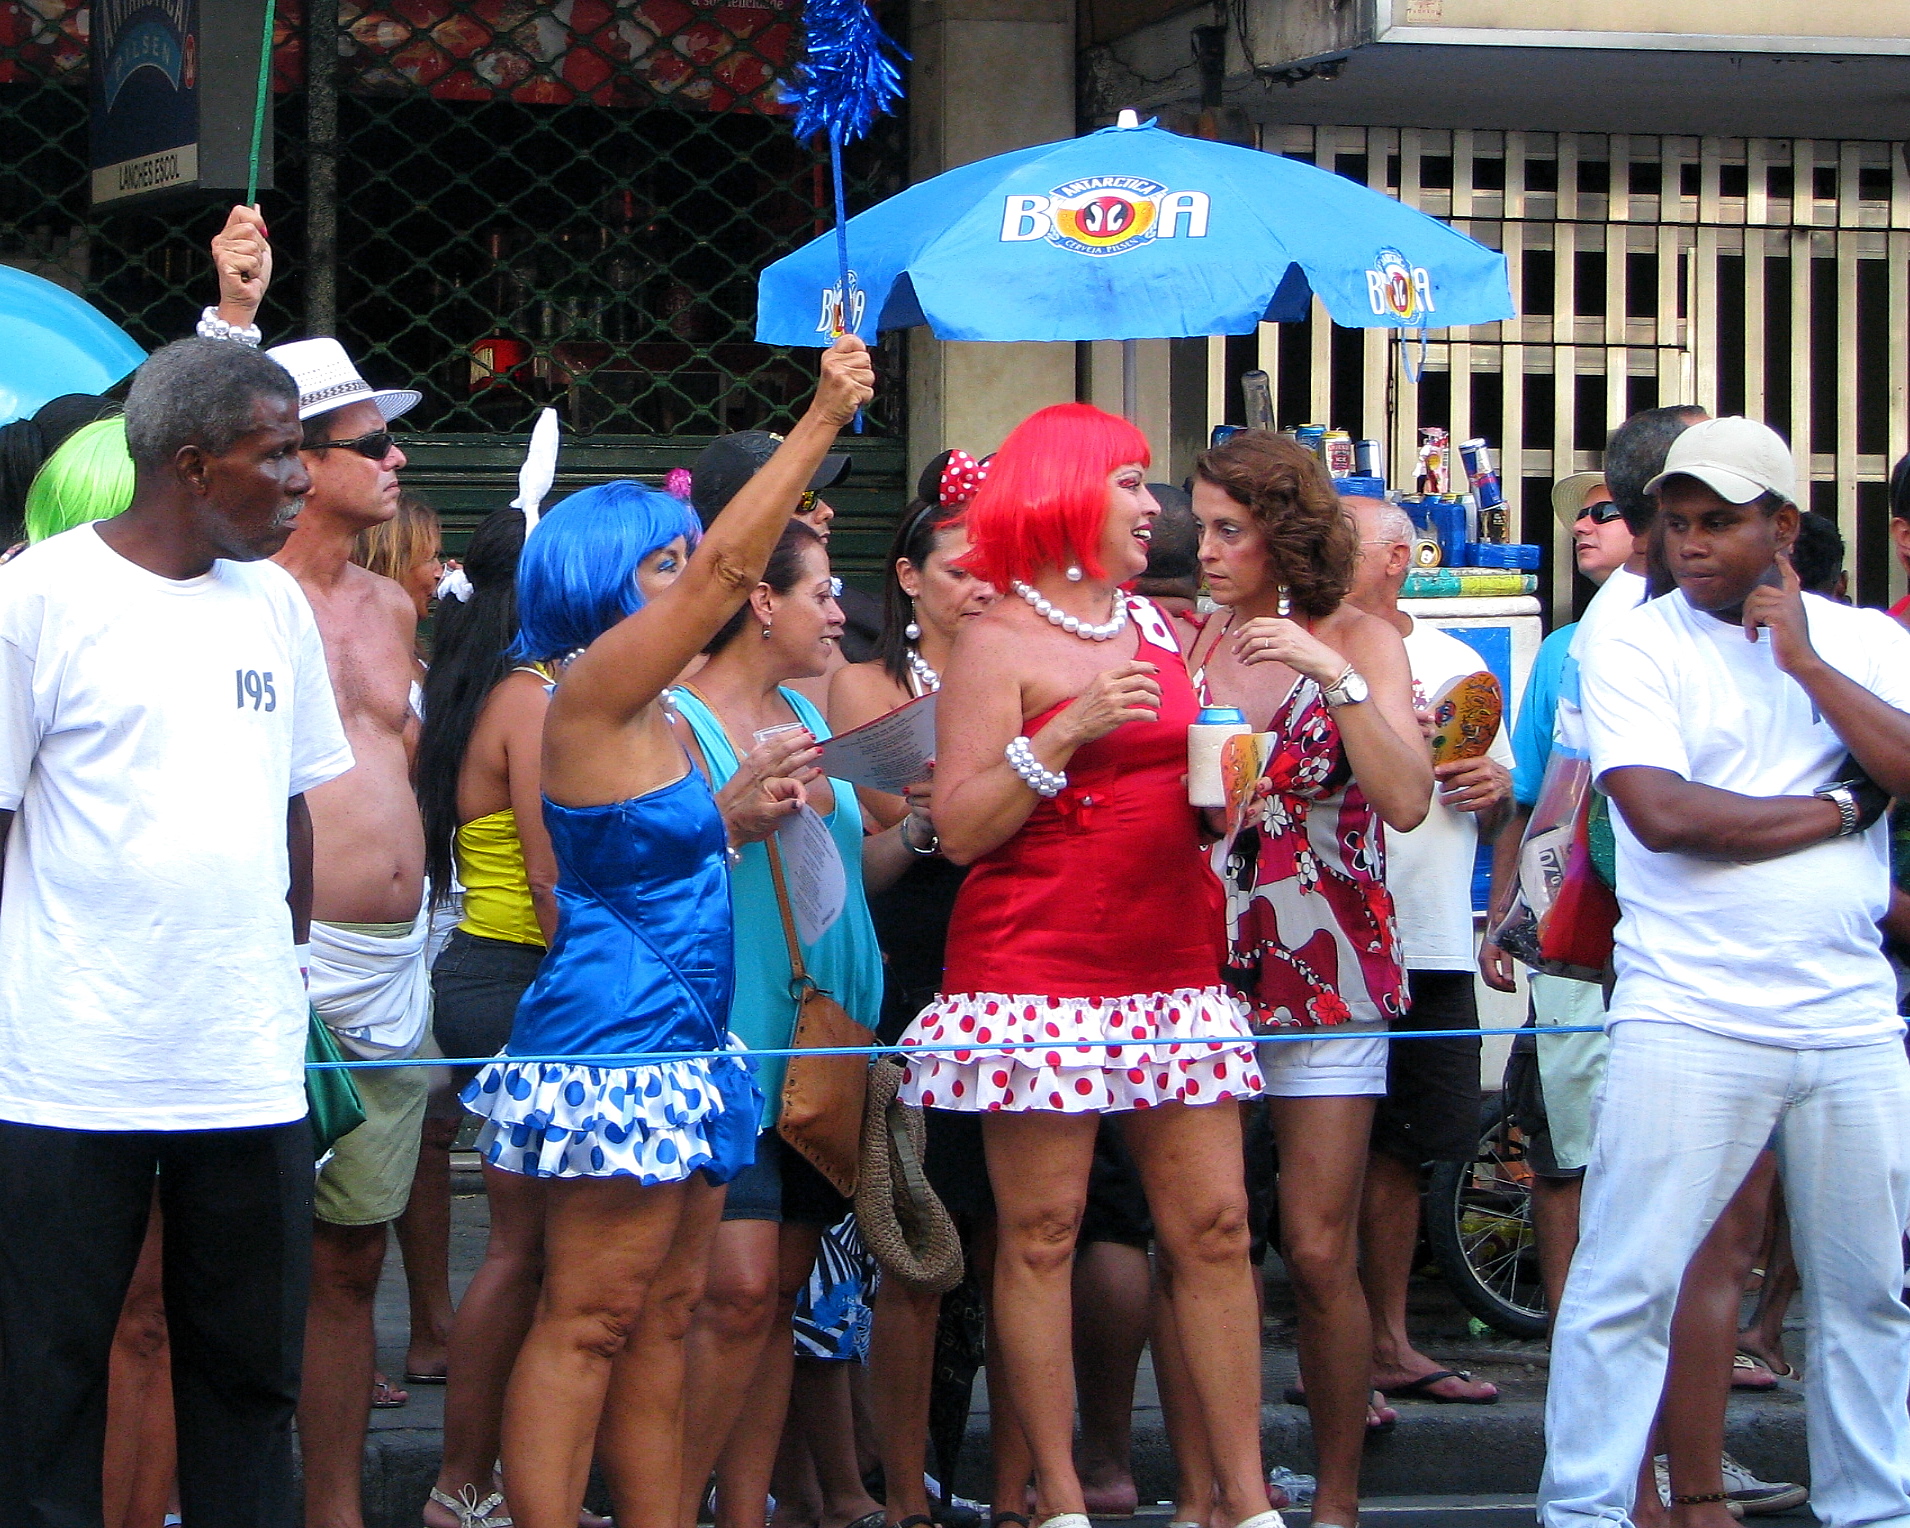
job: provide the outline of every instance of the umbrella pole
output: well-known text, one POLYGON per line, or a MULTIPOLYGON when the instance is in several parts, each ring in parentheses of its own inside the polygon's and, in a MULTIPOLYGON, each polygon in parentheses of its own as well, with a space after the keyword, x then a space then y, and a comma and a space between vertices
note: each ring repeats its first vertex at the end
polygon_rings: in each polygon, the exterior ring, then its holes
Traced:
POLYGON ((1121 341, 1122 353, 1122 404, 1124 417, 1131 423, 1137 422, 1138 402, 1138 342, 1132 339, 1125 339, 1121 341))

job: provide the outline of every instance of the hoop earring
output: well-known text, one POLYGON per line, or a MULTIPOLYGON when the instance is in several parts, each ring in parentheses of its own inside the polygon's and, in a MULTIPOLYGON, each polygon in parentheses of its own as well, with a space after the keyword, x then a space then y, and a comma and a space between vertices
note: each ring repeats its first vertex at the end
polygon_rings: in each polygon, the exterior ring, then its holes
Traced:
POLYGON ((911 617, 904 629, 905 637, 911 642, 919 640, 922 634, 922 630, 917 619, 914 602, 910 601, 911 617))
POLYGON ((1292 609, 1288 586, 1280 585, 1276 614, 1279 618, 1290 618, 1292 609))

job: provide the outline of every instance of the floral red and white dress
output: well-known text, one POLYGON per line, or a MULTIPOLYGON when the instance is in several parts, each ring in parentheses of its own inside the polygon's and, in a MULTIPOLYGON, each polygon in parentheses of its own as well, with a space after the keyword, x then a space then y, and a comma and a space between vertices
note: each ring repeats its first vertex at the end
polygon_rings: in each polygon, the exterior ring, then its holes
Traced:
MULTIPOLYGON (((903 1047, 973 1043, 974 1047, 911 1059, 900 1091, 904 1102, 951 1110, 1123 1111, 1172 1102, 1203 1104, 1258 1096, 1264 1085, 1244 1009, 1220 978, 1224 941, 1222 890, 1200 847, 1199 818, 1186 797, 1187 730, 1199 709, 1171 630, 1154 605, 1133 597, 1128 605, 1140 638, 1136 658, 1157 664, 1164 698, 1155 722, 1130 722, 1076 752, 1067 768, 1068 789, 1037 807, 1015 836, 971 867, 954 907, 941 994, 902 1035, 903 1047), (998 1047, 1023 1041, 1051 1048, 1005 1051, 998 1047), (1117 1045, 1082 1045, 1083 1040, 1119 1040, 1117 1045)), ((1027 722, 1031 736, 1062 706, 1027 722)))
POLYGON ((1384 825, 1353 779, 1337 726, 1316 682, 1301 676, 1267 728, 1279 741, 1255 786, 1255 799, 1225 865, 1230 935, 1229 977, 1251 1002, 1259 1028, 1384 1025, 1406 1011, 1405 975, 1391 897, 1385 884, 1384 825))

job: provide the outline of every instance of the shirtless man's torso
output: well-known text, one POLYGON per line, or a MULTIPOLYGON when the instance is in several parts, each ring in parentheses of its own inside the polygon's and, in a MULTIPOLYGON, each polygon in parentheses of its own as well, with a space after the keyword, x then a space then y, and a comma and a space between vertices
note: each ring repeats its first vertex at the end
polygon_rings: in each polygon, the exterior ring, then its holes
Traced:
MULTIPOLYGON (((406 460, 395 444, 380 461, 343 448, 305 453, 314 484, 292 537, 275 559, 298 579, 312 606, 321 633, 340 715, 356 761, 353 770, 308 795, 314 830, 314 917, 329 922, 406 923, 419 912, 425 844, 410 773, 419 724, 408 700, 415 669, 416 610, 400 585, 350 563, 349 554, 357 532, 396 513, 397 473, 406 460)), ((326 418, 330 440, 351 440, 383 427, 376 404, 356 403, 326 418)))

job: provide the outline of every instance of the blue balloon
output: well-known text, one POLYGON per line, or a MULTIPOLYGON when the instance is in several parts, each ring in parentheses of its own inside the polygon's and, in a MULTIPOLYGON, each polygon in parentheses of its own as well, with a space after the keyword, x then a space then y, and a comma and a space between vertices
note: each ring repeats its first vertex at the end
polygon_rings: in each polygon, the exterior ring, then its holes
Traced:
POLYGON ((41 277, 0 265, 0 424, 31 415, 51 399, 66 394, 101 393, 137 368, 146 354, 121 328, 86 301, 41 277))
MULTIPOLYGON (((1317 294, 1334 322, 1350 327, 1449 328, 1507 320, 1515 315, 1504 256, 1390 196, 1295 159, 1170 133, 1142 123, 979 160, 917 184, 848 221, 849 258, 857 289, 844 321, 866 340, 882 330, 926 324, 941 339, 996 341, 1114 340, 1250 333, 1260 321, 1298 321, 1317 294)), ((826 346, 838 272, 834 231, 768 267, 760 279, 757 340, 776 345, 826 346)))

